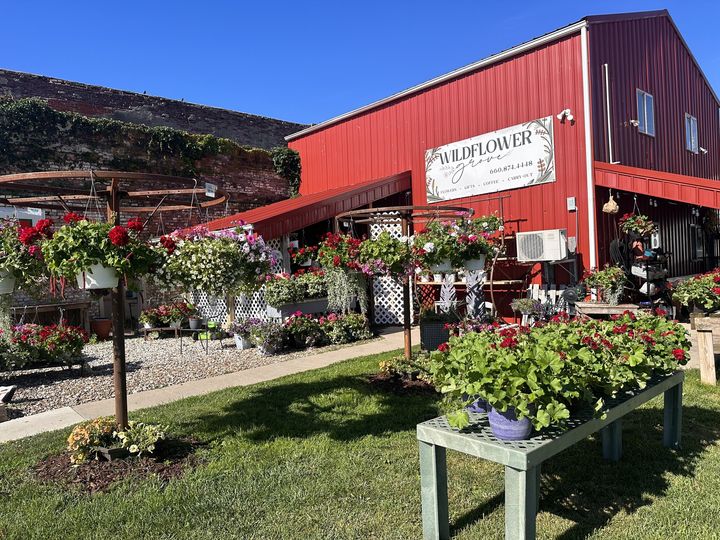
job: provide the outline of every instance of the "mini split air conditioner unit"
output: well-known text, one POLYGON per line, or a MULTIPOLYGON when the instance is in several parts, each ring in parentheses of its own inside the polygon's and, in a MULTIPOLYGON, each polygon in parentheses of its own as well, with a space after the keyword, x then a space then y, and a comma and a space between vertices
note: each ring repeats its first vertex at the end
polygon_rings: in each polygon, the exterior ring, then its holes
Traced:
POLYGON ((518 233, 516 234, 517 258, 518 262, 528 262, 557 261, 566 259, 568 255, 568 251, 567 234, 566 229, 547 230, 518 233))

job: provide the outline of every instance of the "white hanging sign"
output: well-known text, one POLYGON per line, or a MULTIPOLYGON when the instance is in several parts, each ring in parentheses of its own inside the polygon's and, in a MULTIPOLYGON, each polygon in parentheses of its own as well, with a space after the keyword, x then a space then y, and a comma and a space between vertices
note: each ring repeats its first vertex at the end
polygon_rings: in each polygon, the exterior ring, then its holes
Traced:
POLYGON ((553 116, 543 118, 426 150, 426 192, 428 203, 450 200, 552 182, 556 182, 553 130, 553 116))
POLYGON ((217 186, 213 183, 205 182, 205 195, 210 198, 214 198, 216 195, 217 186))

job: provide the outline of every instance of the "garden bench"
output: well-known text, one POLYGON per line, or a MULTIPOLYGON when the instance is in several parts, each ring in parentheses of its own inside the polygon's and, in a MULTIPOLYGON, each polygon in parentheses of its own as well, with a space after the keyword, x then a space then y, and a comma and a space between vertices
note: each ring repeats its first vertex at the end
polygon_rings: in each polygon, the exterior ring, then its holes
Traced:
POLYGON ((470 426, 462 430, 451 428, 444 415, 417 425, 420 459, 423 533, 425 540, 450 538, 447 488, 446 448, 505 465, 505 538, 509 540, 535 539, 535 525, 540 493, 541 463, 597 431, 601 433, 604 458, 614 461, 620 460, 622 452, 622 417, 660 394, 664 394, 664 426, 663 445, 670 448, 679 448, 681 425, 683 372, 678 372, 669 376, 652 379, 645 389, 628 392, 616 398, 607 400, 605 419, 594 418, 591 411, 583 411, 573 415, 568 422, 569 428, 565 431, 550 427, 524 441, 503 441, 494 437, 488 424, 487 414, 470 412, 470 426))

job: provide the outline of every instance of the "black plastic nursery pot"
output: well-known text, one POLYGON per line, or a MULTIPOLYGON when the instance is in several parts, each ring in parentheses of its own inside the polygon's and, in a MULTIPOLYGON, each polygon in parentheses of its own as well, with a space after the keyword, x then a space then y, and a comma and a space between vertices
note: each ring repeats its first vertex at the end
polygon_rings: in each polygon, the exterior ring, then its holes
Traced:
POLYGON ((421 319, 420 324, 420 331, 421 349, 428 351, 435 351, 442 344, 448 342, 450 335, 449 330, 445 328, 445 322, 439 321, 431 321, 423 322, 421 319))

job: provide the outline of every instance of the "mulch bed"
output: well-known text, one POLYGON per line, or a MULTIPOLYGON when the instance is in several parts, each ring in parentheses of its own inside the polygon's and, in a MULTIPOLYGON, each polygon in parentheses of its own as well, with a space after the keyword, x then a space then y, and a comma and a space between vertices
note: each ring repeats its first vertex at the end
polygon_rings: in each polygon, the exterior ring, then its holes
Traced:
POLYGON ((431 395, 437 393, 432 384, 427 381, 418 378, 414 375, 405 373, 401 374, 395 373, 377 373, 369 378, 369 383, 374 386, 384 391, 402 395, 411 394, 422 394, 431 395))
POLYGON ((48 457, 39 462, 32 470, 40 481, 77 486, 82 491, 89 493, 103 492, 109 490, 115 482, 130 478, 141 479, 152 477, 158 478, 165 484, 174 478, 181 476, 185 470, 199 464, 199 458, 193 453, 202 444, 192 440, 165 440, 154 456, 133 457, 109 461, 101 460, 92 460, 76 466, 70 462, 69 454, 65 453, 48 457))

